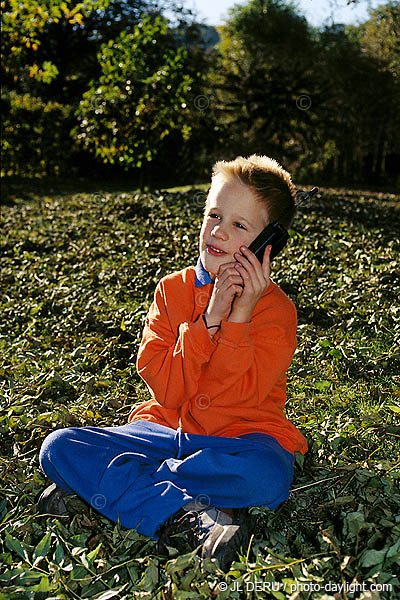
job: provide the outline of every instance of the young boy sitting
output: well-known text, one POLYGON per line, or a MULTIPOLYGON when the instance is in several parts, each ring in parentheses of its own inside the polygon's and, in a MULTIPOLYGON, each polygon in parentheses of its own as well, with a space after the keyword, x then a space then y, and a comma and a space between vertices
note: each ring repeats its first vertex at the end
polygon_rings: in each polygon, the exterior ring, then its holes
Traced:
POLYGON ((137 370, 149 388, 152 398, 134 409, 127 424, 117 427, 71 427, 55 431, 46 437, 40 452, 40 466, 54 483, 41 494, 38 504, 39 511, 62 513, 65 509, 63 495, 76 494, 110 519, 159 541, 159 548, 185 541, 193 548, 201 545, 203 557, 215 557, 225 571, 240 548, 246 552, 250 537, 246 507, 263 505, 273 509, 288 497, 293 475, 294 451, 307 452, 306 440, 283 413, 286 397, 286 373, 296 347, 296 311, 292 302, 270 278, 270 246, 266 247, 262 265, 248 247, 267 224, 276 220, 289 228, 295 213, 295 188, 288 173, 275 161, 264 156, 253 155, 247 158, 239 157, 230 162, 220 161, 215 164, 201 228, 198 263, 163 277, 158 284, 147 316, 137 359, 137 370))

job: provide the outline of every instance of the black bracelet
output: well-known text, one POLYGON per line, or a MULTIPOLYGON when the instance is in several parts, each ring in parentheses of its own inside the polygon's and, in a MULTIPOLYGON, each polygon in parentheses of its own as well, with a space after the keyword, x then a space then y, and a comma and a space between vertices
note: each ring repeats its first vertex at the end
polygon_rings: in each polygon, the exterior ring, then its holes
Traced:
POLYGON ((207 323, 206 318, 204 314, 202 314, 202 317, 204 322, 207 329, 210 329, 216 327, 218 328, 217 331, 221 328, 221 324, 212 326, 208 326, 207 323))

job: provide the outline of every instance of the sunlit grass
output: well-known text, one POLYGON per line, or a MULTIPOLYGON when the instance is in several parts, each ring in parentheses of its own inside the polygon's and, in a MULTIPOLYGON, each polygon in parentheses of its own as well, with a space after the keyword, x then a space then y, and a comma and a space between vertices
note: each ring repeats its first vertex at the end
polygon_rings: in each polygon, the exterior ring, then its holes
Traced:
MULTIPOLYGON (((37 516, 33 498, 48 483, 38 465, 38 453, 44 437, 53 429, 70 426, 111 426, 125 423, 133 405, 149 399, 149 391, 136 372, 135 362, 144 322, 157 283, 163 275, 196 263, 202 206, 209 184, 175 188, 154 193, 96 191, 85 193, 16 195, 15 202, 3 207, 2 275, 0 338, 1 527, 0 599, 43 598, 210 598, 218 581, 226 581, 229 587, 218 598, 240 598, 231 586, 258 578, 281 586, 274 598, 291 598, 285 582, 332 581, 391 583, 393 592, 382 592, 380 598, 398 598, 400 585, 394 570, 400 554, 399 492, 400 464, 399 324, 398 235, 398 197, 384 193, 328 189, 295 219, 287 248, 274 262, 272 276, 297 306, 298 316, 298 349, 289 369, 286 414, 308 439, 309 453, 296 456, 296 472, 291 495, 275 512, 256 506, 257 524, 250 549, 239 557, 228 576, 218 571, 216 565, 190 553, 180 558, 172 553, 169 562, 157 555, 155 542, 109 521, 87 506, 72 519, 37 516)), ((299 593, 297 598, 333 599, 333 595, 299 593)), ((250 591, 240 597, 252 598, 250 591)))

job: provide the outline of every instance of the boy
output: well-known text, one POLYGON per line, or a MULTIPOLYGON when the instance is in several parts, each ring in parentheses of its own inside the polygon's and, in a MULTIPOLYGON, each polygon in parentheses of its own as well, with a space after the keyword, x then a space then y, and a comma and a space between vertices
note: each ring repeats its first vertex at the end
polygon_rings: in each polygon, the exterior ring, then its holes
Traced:
POLYGON ((42 493, 37 506, 41 512, 66 510, 61 497, 75 493, 112 520, 159 540, 159 548, 185 540, 193 548, 202 545, 202 557, 216 557, 222 570, 227 570, 239 547, 246 551, 250 536, 246 506, 265 505, 273 509, 288 497, 293 475, 294 451, 307 452, 306 440, 286 418, 283 409, 286 399, 286 373, 296 347, 296 310, 291 301, 270 278, 270 245, 266 248, 262 265, 248 247, 267 224, 277 219, 288 228, 295 214, 295 189, 288 173, 275 161, 264 156, 253 155, 247 158, 239 157, 230 162, 220 161, 215 164, 200 234, 198 264, 163 277, 156 288, 153 302, 148 313, 137 358, 137 370, 148 386, 153 398, 141 404, 130 413, 128 424, 118 427, 72 427, 52 432, 44 441, 40 454, 40 465, 54 483, 42 493))

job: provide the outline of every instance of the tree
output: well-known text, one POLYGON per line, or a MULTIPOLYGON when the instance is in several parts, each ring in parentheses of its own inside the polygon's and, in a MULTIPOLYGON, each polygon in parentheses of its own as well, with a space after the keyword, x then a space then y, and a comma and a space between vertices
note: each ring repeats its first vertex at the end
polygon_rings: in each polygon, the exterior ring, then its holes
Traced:
POLYGON ((101 68, 101 75, 97 81, 92 81, 89 90, 83 94, 83 98, 77 111, 79 126, 74 131, 80 144, 93 152, 105 162, 120 164, 123 168, 140 167, 146 161, 151 161, 156 154, 161 141, 174 130, 181 131, 183 141, 189 138, 191 128, 186 122, 186 95, 193 80, 185 71, 187 56, 187 50, 177 46, 175 39, 168 30, 167 21, 159 16, 154 19, 144 16, 131 32, 122 31, 119 36, 101 47, 98 57, 101 68))
POLYGON ((254 152, 269 153, 282 159, 286 154, 291 155, 294 149, 305 143, 317 113, 307 110, 310 106, 299 106, 299 98, 315 102, 320 92, 317 79, 313 77, 313 54, 315 45, 312 31, 304 18, 296 13, 293 5, 279 0, 252 0, 245 6, 235 5, 229 12, 227 24, 220 28, 221 42, 218 46, 219 58, 213 74, 216 92, 218 97, 216 111, 229 133, 234 152, 254 152))
POLYGON ((271 154, 297 171, 296 175, 308 178, 317 174, 327 174, 342 181, 359 181, 382 182, 385 175, 385 156, 396 154, 399 142, 398 110, 399 98, 397 81, 398 63, 398 5, 392 2, 371 12, 371 18, 364 26, 352 28, 337 24, 320 30, 310 30, 304 18, 296 14, 293 5, 277 0, 251 0, 246 6, 235 6, 226 25, 220 28, 219 61, 213 74, 218 100, 216 112, 231 141, 228 153, 260 152, 271 154))
MULTIPOLYGON (((177 82, 174 73, 184 62, 187 66, 186 84, 204 70, 199 29, 190 19, 191 12, 173 0, 102 0, 82 2, 57 0, 38 2, 29 0, 22 5, 15 0, 2 3, 2 35, 3 73, 2 111, 5 116, 2 130, 3 168, 5 173, 12 174, 39 175, 76 172, 83 165, 105 160, 114 161, 113 154, 104 148, 98 151, 98 140, 86 144, 84 127, 77 127, 76 111, 83 98, 82 111, 86 107, 90 117, 101 120, 98 94, 91 99, 91 82, 99 82, 103 75, 102 65, 103 47, 110 61, 107 68, 112 64, 112 52, 119 46, 120 61, 128 57, 127 68, 132 76, 147 78, 158 71, 158 100, 164 103, 164 114, 158 119, 165 124, 166 99, 161 97, 162 82, 176 87, 179 96, 181 82, 177 82), (131 70, 130 47, 121 48, 127 43, 135 25, 140 24, 145 13, 153 23, 167 10, 172 11, 171 17, 176 26, 162 36, 166 56, 161 56, 150 42, 145 48, 138 41, 139 53, 143 50, 142 60, 150 60, 145 75, 134 65, 131 70), (93 150, 93 155, 84 151, 85 147, 93 150)), ((142 82, 133 82, 129 91, 122 88, 121 96, 125 93, 125 104, 115 91, 110 103, 121 109, 121 115, 115 115, 122 122, 126 116, 124 112, 133 92, 145 87, 142 82)), ((160 141, 175 129, 171 123, 150 139, 144 154, 147 159, 156 154, 160 141)), ((131 160, 120 150, 116 160, 118 166, 126 166, 131 160)), ((151 100, 139 111, 144 120, 150 117, 151 100)), ((189 126, 174 131, 182 146, 183 135, 188 136, 189 126)), ((138 124, 139 118, 136 114, 135 123, 142 134, 151 126, 145 123, 138 124)), ((149 95, 154 96, 153 87, 157 82, 148 81, 149 95)), ((150 125, 157 124, 157 114, 150 125)))
POLYGON ((159 0, 88 0, 80 2, 73 0, 51 0, 39 2, 31 0, 21 3, 17 0, 2 1, 2 32, 1 45, 3 76, 3 85, 20 93, 29 93, 40 98, 64 103, 73 99, 80 98, 90 80, 100 74, 96 56, 101 45, 117 37, 123 30, 128 31, 139 22, 142 13, 155 16, 166 10, 173 10, 183 23, 191 13, 172 0, 164 0, 161 5, 159 0))
POLYGON ((400 118, 399 114, 400 98, 400 5, 392 0, 369 11, 370 18, 358 28, 349 30, 350 35, 354 36, 368 60, 375 63, 377 71, 374 84, 375 110, 371 120, 371 139, 368 153, 371 159, 370 166, 374 182, 380 182, 385 180, 389 174, 395 179, 400 176, 400 169, 393 166, 400 163, 400 118))
POLYGON ((82 26, 84 17, 91 11, 100 10, 106 6, 109 0, 86 0, 79 2, 68 0, 47 0, 47 2, 38 2, 34 0, 26 0, 22 3, 18 0, 2 0, 1 5, 1 23, 2 31, 1 44, 2 66, 9 81, 16 82, 28 71, 29 77, 47 83, 57 76, 58 70, 51 61, 45 61, 40 64, 35 59, 35 55, 41 44, 41 36, 48 26, 54 23, 67 22, 72 26, 82 26))

